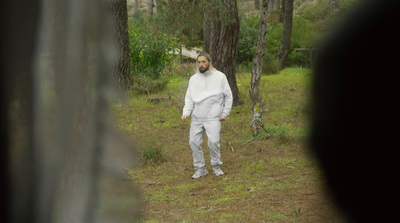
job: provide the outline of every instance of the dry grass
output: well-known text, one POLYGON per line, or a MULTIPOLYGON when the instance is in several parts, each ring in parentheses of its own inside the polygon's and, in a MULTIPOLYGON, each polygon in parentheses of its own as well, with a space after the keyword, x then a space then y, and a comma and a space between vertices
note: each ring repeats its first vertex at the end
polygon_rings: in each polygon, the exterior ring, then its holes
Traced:
MULTIPOLYGON (((211 174, 196 180, 190 179, 193 172, 191 151, 188 144, 190 122, 181 123, 180 118, 188 77, 173 77, 166 90, 155 95, 151 95, 152 98, 168 98, 157 103, 148 102, 148 95, 130 95, 130 102, 121 107, 117 106, 113 108, 119 129, 136 143, 141 150, 148 148, 153 140, 162 150, 165 163, 142 165, 128 171, 128 176, 132 181, 132 187, 137 186, 141 192, 143 206, 141 210, 143 222, 341 222, 342 217, 327 197, 322 175, 314 159, 309 156, 307 149, 307 132, 309 83, 311 70, 300 69, 287 69, 276 75, 263 77, 261 87, 268 111, 263 117, 266 128, 273 137, 264 140, 263 135, 253 138, 249 126, 251 112, 248 91, 250 74, 243 74, 236 76, 244 105, 233 108, 230 118, 222 125, 221 140, 222 168, 226 174, 218 177, 211 174)), ((203 146, 208 170, 212 172, 209 162, 209 154, 205 142, 203 146)))

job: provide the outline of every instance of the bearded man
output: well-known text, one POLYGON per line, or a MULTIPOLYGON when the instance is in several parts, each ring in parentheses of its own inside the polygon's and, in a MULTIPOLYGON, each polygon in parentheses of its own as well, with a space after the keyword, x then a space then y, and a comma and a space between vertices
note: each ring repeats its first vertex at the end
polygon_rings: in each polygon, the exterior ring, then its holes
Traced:
POLYGON ((185 98, 185 105, 183 109, 182 121, 186 121, 191 114, 190 136, 189 143, 192 152, 194 169, 196 170, 192 178, 196 179, 208 174, 205 164, 204 155, 201 146, 203 139, 204 132, 207 134, 211 160, 211 164, 213 167, 213 172, 217 177, 225 173, 219 168, 222 164, 220 152, 220 136, 221 122, 226 120, 231 111, 233 99, 231 90, 225 74, 212 67, 210 54, 202 52, 197 56, 198 70, 190 79, 185 98))

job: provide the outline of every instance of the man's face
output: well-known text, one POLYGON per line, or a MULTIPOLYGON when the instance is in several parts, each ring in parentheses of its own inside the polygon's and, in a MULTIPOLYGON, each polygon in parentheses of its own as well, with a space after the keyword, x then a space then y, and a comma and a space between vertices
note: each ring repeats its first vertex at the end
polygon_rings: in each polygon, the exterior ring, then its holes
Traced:
POLYGON ((199 71, 202 73, 206 72, 209 68, 210 67, 210 63, 205 56, 201 56, 197 59, 199 71))

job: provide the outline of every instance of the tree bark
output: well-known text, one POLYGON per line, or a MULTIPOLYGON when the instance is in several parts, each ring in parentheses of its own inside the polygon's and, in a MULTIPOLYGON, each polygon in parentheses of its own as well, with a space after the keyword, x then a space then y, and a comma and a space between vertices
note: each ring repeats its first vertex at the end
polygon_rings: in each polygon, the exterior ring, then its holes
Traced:
POLYGON ((134 12, 138 12, 138 0, 134 0, 134 12))
POLYGON ((259 30, 258 41, 257 46, 257 50, 253 60, 251 81, 250 86, 249 93, 253 103, 252 114, 252 118, 250 126, 251 126, 254 136, 258 135, 263 129, 263 124, 261 120, 263 112, 263 99, 260 93, 260 83, 262 68, 263 57, 265 53, 265 48, 267 29, 268 7, 268 0, 263 0, 262 3, 261 16, 259 30))
POLYGON ((280 69, 284 69, 286 67, 287 59, 288 55, 290 51, 290 47, 292 30, 293 9, 293 0, 285 0, 285 5, 284 18, 283 29, 281 39, 281 43, 277 58, 277 61, 278 59, 280 65, 280 69))
POLYGON ((109 9, 113 17, 116 29, 117 36, 118 42, 120 49, 120 55, 113 68, 118 82, 121 89, 126 90, 130 89, 133 83, 131 76, 130 60, 129 45, 128 20, 127 9, 127 0, 114 0, 109 4, 109 9))
MULTIPOLYGON (((281 9, 280 18, 280 23, 284 23, 284 19, 285 11, 286 0, 273 0, 276 1, 281 2, 281 7, 282 5, 281 9)), ((276 10, 277 10, 280 8, 278 7, 276 10)))
POLYGON ((153 0, 148 0, 148 13, 151 17, 153 14, 153 0))
POLYGON ((206 16, 204 28, 205 50, 212 56, 212 63, 214 67, 222 72, 226 75, 233 94, 233 104, 236 105, 240 102, 239 95, 239 90, 236 81, 235 66, 240 24, 238 15, 237 0, 221 0, 222 10, 218 10, 220 7, 213 7, 213 10, 206 13, 206 16))
POLYGON ((335 14, 339 12, 339 5, 338 0, 331 0, 331 4, 332 12, 335 14))
POLYGON ((258 0, 254 0, 255 8, 255 10, 260 10, 260 1, 258 0))
MULTIPOLYGON (((1 80, 5 80, 6 86, 0 90, 1 118, 2 154, 6 152, 6 162, 0 162, 1 171, 7 163, 7 175, 5 179, 1 176, 2 184, 6 186, 0 193, 2 198, 1 213, 7 215, 5 221, 1 215, 0 222, 71 222, 77 223, 110 222, 139 221, 139 209, 132 207, 127 208, 119 213, 105 211, 101 208, 108 196, 117 197, 123 187, 127 191, 132 191, 132 184, 125 184, 119 171, 126 167, 116 163, 126 163, 116 160, 116 154, 124 154, 124 157, 136 157, 125 152, 133 151, 131 146, 122 146, 127 142, 114 131, 109 101, 111 96, 116 96, 118 91, 110 68, 118 54, 119 48, 116 42, 109 11, 109 2, 92 0, 38 0, 28 2, 21 8, 14 0, 11 6, 0 7, 0 18, 4 33, 0 42, 2 50, 0 54, 2 75, 1 80), (21 95, 31 103, 26 114, 29 121, 28 125, 8 126, 10 114, 11 91, 18 87, 17 80, 26 76, 30 94, 21 95), (110 190, 113 185, 108 182, 116 182, 118 189, 118 194, 110 190), (115 216, 125 216, 128 212, 133 214, 125 219, 115 220, 115 216), (3 210, 3 204, 8 206, 3 210), (116 152, 124 147, 123 151, 116 152)), ((134 195, 130 200, 135 201, 134 195)), ((124 199, 129 195, 124 194, 124 199)))
POLYGON ((161 1, 160 0, 156 0, 156 11, 157 13, 161 13, 162 11, 161 1))

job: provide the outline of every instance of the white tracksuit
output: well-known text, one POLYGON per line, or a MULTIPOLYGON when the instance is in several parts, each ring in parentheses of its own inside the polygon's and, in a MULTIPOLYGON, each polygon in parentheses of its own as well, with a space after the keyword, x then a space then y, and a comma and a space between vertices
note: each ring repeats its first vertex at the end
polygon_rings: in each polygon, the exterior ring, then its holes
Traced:
POLYGON ((220 158, 220 136, 221 122, 218 118, 223 114, 226 118, 230 113, 233 100, 232 93, 225 74, 213 68, 203 74, 199 72, 193 75, 190 79, 185 99, 185 105, 183 109, 183 115, 188 117, 191 113, 192 119, 190 129, 190 137, 189 142, 193 155, 193 164, 196 169, 201 168, 205 166, 205 162, 202 148, 201 147, 204 132, 206 132, 208 139, 208 146, 210 150, 211 162, 212 165, 222 165, 220 158))

